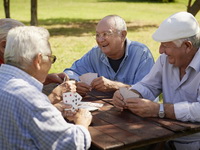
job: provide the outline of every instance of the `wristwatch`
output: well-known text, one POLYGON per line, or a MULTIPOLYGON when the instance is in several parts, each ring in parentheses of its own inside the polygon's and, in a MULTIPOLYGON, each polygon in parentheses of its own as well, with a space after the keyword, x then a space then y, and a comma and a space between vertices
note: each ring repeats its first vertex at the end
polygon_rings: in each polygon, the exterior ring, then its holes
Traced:
POLYGON ((163 103, 160 104, 159 113, 158 114, 159 118, 164 118, 165 116, 164 107, 163 103))

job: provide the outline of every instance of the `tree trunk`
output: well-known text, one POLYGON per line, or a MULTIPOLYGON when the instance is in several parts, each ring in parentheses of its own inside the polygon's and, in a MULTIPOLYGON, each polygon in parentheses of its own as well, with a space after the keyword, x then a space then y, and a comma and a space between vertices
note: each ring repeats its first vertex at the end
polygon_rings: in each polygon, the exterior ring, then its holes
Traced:
POLYGON ((37 12, 37 0, 31 0, 31 20, 30 24, 36 26, 38 25, 37 12))
POLYGON ((200 0, 195 0, 195 1, 192 6, 190 6, 191 4, 191 0, 189 0, 187 11, 188 12, 194 15, 195 16, 198 12, 200 9, 200 0))
POLYGON ((6 18, 10 18, 10 0, 4 0, 4 6, 5 16, 6 18))

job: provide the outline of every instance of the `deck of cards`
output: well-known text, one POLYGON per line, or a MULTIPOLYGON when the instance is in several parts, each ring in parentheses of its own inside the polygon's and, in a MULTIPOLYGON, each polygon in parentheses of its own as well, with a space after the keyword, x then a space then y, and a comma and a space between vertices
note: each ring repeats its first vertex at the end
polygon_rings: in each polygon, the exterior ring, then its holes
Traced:
POLYGON ((89 85, 90 85, 92 81, 96 78, 97 78, 97 73, 87 73, 85 74, 84 74, 79 77, 80 81, 85 83, 89 85))
MULTIPOLYGON (((79 103, 81 102, 82 98, 78 93, 68 92, 64 93, 63 94, 63 102, 66 104, 70 104, 72 106, 70 110, 73 112, 77 110, 78 108, 79 103)), ((70 109, 65 109, 68 110, 70 109)))
POLYGON ((139 98, 139 95, 135 93, 134 92, 129 90, 128 88, 122 87, 120 88, 119 89, 121 95, 122 95, 124 99, 131 98, 131 97, 134 98, 139 98))

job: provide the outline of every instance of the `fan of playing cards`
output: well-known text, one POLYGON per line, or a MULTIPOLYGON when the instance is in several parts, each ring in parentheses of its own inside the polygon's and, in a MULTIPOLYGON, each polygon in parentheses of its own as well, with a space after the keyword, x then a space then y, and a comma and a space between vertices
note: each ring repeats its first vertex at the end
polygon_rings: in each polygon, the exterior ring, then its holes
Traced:
POLYGON ((84 82, 89 85, 90 85, 92 81, 96 78, 97 78, 97 73, 87 73, 85 74, 84 74, 79 77, 80 81, 84 82))
POLYGON ((67 110, 71 110, 73 112, 77 110, 78 108, 82 108, 87 109, 90 111, 94 111, 99 109, 99 108, 103 106, 104 105, 99 103, 85 102, 81 102, 82 98, 78 93, 68 92, 67 93, 63 93, 63 102, 67 104, 70 104, 72 106, 71 109, 65 109, 67 110))
POLYGON ((78 109, 78 104, 81 102, 82 98, 78 93, 68 92, 64 93, 63 94, 63 102, 67 104, 70 104, 72 107, 70 110, 74 112, 74 111, 78 109))

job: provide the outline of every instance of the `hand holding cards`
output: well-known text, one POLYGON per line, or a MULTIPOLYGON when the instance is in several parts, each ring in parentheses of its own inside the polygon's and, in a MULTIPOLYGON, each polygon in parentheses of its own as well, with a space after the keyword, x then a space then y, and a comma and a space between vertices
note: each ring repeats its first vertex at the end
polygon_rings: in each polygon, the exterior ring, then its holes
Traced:
POLYGON ((125 99, 133 97, 134 98, 139 98, 139 95, 137 94, 132 91, 131 92, 128 88, 122 87, 120 88, 119 89, 120 93, 123 97, 125 99))

